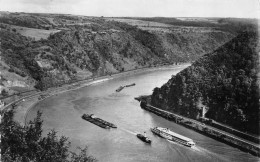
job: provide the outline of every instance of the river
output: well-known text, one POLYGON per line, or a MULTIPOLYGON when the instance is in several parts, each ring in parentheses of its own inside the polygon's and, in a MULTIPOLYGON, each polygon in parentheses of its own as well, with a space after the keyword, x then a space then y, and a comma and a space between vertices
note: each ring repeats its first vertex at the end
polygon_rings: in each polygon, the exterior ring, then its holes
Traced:
POLYGON ((29 111, 26 118, 27 122, 35 117, 38 110, 44 113, 42 117, 44 121, 43 128, 45 134, 53 128, 59 132, 59 135, 64 135, 68 137, 72 143, 72 148, 79 146, 83 147, 88 144, 88 152, 102 162, 133 162, 137 161, 164 162, 179 161, 183 162, 196 161, 204 162, 213 161, 233 161, 237 162, 242 161, 258 161, 260 159, 230 146, 193 131, 157 116, 140 108, 139 103, 133 98, 142 95, 147 95, 152 93, 153 88, 159 87, 168 81, 172 75, 174 75, 184 68, 180 67, 178 68, 160 69, 153 71, 139 73, 120 77, 73 91, 68 92, 51 97, 39 103, 29 111), (193 139, 197 147, 191 148, 172 142, 170 142, 151 133, 150 128, 156 126, 167 127, 177 133, 193 139), (80 118, 83 113, 92 114, 92 113, 101 118, 117 125, 118 129, 103 129, 80 118), (147 136, 151 138, 152 144, 148 145, 137 138, 135 133, 147 131, 147 136), (118 93, 114 91, 121 85, 131 84, 136 82, 136 86, 126 88, 118 93))

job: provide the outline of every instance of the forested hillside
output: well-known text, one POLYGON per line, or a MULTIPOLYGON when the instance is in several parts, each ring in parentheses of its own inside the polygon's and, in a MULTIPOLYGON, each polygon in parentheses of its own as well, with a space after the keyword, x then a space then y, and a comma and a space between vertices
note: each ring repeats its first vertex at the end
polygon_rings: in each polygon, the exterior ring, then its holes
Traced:
MULTIPOLYGON (((3 94, 10 94, 15 92, 12 87, 22 87, 26 89, 31 89, 36 88, 42 90, 53 86, 57 86, 66 82, 115 73, 138 68, 147 67, 170 63, 194 61, 202 55, 212 51, 225 43, 235 36, 229 32, 225 32, 212 29, 197 28, 189 27, 193 30, 186 31, 182 31, 182 28, 176 27, 167 29, 167 32, 158 30, 150 30, 120 22, 104 18, 53 14, 36 14, 18 13, 0 12, 0 36, 1 42, 0 49, 1 57, 0 61, 1 77, 1 91, 5 90, 3 94)), ((161 30, 161 27, 156 28, 161 30)))
POLYGON ((234 127, 238 129, 256 134, 259 134, 259 118, 260 112, 259 97, 260 99, 259 90, 259 52, 260 48, 259 43, 259 37, 257 32, 243 32, 229 42, 224 45, 213 52, 205 55, 198 60, 191 66, 174 76, 164 85, 160 88, 155 88, 151 97, 153 105, 193 118, 198 118, 202 106, 206 106, 207 110, 206 117, 234 127))

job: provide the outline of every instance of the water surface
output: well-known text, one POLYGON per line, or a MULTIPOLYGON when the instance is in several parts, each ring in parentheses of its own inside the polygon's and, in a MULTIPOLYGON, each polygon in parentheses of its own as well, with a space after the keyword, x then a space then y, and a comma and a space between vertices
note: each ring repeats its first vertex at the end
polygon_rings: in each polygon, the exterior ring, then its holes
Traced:
POLYGON ((157 116, 140 108, 139 103, 133 98, 142 95, 147 95, 152 93, 153 88, 159 87, 168 81, 171 77, 183 68, 173 68, 171 69, 164 69, 125 76, 90 86, 77 90, 54 96, 45 100, 37 105, 28 113, 27 120, 34 118, 37 111, 39 110, 43 112, 44 128, 45 133, 54 128, 62 135, 69 137, 72 143, 72 147, 88 145, 89 149, 89 153, 96 157, 100 162, 122 162, 143 161, 158 162, 179 161, 183 162, 196 161, 202 162, 215 161, 233 161, 237 162, 242 161, 260 161, 258 158, 227 145, 193 131, 157 116), (197 147, 191 148, 172 142, 170 142, 151 133, 150 128, 156 126, 165 127, 169 128, 175 132, 193 139, 197 147), (109 130, 103 129, 80 118, 83 113, 91 114, 92 113, 101 118, 116 124, 118 128, 109 130), (138 139, 135 135, 140 132, 146 131, 152 142, 151 146, 138 139), (136 82, 136 86, 126 88, 118 93, 114 91, 121 85, 131 84, 136 82))

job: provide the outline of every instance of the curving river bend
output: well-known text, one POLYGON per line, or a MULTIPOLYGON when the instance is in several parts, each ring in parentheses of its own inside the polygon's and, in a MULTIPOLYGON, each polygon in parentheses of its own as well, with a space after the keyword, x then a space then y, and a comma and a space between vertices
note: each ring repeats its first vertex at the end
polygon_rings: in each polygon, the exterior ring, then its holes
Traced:
POLYGON ((177 73, 185 67, 175 67, 177 68, 162 69, 125 76, 113 79, 102 83, 96 84, 73 91, 51 97, 39 103, 28 112, 26 119, 27 122, 35 117, 38 110, 44 113, 42 116, 44 123, 43 127, 45 133, 49 131, 53 128, 59 132, 59 135, 64 135, 68 137, 72 143, 72 147, 89 145, 88 152, 97 158, 100 162, 129 162, 137 161, 164 162, 179 161, 183 162, 194 161, 204 162, 213 161, 233 161, 237 162, 242 161, 260 161, 258 158, 227 145, 193 131, 157 116, 140 108, 139 103, 133 98, 142 95, 147 95, 152 93, 153 88, 159 87, 170 79, 170 76, 177 73), (151 133, 149 129, 155 126, 167 127, 180 134, 193 139, 196 144, 196 148, 189 148, 176 143, 170 142, 151 133), (119 128, 109 130, 103 129, 80 118, 83 113, 92 113, 101 118, 116 124, 119 128), (134 136, 138 132, 144 132, 145 130, 152 141, 152 145, 147 145, 134 136), (116 94, 115 90, 121 85, 131 84, 136 82, 136 86, 124 89, 120 92, 116 94))

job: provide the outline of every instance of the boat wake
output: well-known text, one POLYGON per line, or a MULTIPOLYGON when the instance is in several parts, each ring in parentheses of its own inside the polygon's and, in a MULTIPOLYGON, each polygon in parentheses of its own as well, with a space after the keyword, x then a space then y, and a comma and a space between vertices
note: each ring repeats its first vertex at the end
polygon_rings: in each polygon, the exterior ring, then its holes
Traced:
POLYGON ((118 128, 120 129, 131 134, 135 135, 139 134, 137 133, 123 128, 118 128))
POLYGON ((195 146, 190 149, 193 149, 195 151, 201 152, 203 151, 196 146, 195 146))
POLYGON ((176 142, 172 141, 171 141, 167 139, 167 140, 169 143, 168 147, 173 151, 178 153, 184 160, 185 158, 185 161, 192 161, 192 159, 188 156, 185 155, 182 151, 178 149, 179 148, 174 146, 171 144, 175 144, 182 147, 187 147, 185 146, 184 146, 176 142))
POLYGON ((82 84, 83 88, 85 86, 89 86, 95 84, 101 83, 112 79, 113 78, 106 78, 104 79, 96 80, 89 83, 82 84))
POLYGON ((168 147, 173 151, 178 153, 180 157, 181 156, 184 160, 185 158, 185 161, 194 161, 185 154, 187 153, 185 153, 178 148, 180 147, 176 147, 172 145, 172 144, 176 145, 181 146, 184 148, 187 148, 191 150, 189 151, 193 151, 209 159, 214 159, 216 161, 227 161, 227 159, 224 159, 226 158, 220 156, 220 155, 210 151, 206 149, 196 145, 196 146, 191 147, 187 147, 182 145, 178 143, 173 141, 167 140, 169 143, 168 147))
POLYGON ((192 148, 195 152, 197 152, 202 155, 211 159, 214 159, 218 161, 219 160, 223 161, 227 161, 228 160, 218 154, 210 151, 206 149, 199 146, 196 146, 192 148))

